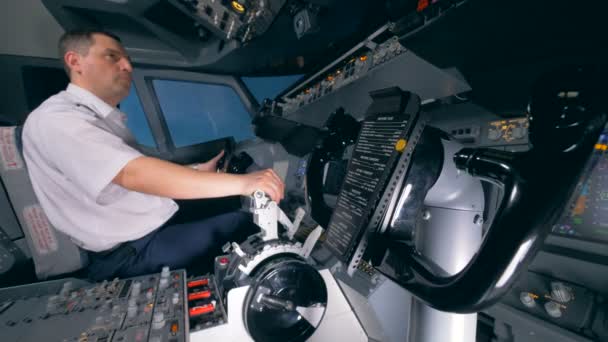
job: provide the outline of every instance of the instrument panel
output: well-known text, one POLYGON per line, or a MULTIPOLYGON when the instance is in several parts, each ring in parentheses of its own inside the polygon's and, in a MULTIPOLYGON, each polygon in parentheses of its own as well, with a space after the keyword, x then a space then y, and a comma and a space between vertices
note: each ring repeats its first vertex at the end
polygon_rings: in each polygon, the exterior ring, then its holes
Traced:
POLYGON ((489 123, 489 127, 487 137, 491 142, 509 143, 524 139, 527 135, 528 131, 529 123, 527 118, 516 118, 514 119, 510 119, 493 121, 489 123))
POLYGON ((567 237, 599 242, 608 243, 608 133, 606 131, 600 138, 596 145, 585 172, 580 181, 578 186, 578 190, 574 195, 571 201, 571 205, 565 216, 552 229, 553 234, 567 237))
POLYGON ((282 108, 284 113, 289 114, 355 81, 370 72, 375 68, 386 63, 407 51, 401 44, 396 36, 390 35, 385 29, 375 39, 370 36, 368 44, 363 45, 339 59, 330 67, 322 71, 303 83, 295 89, 289 92, 280 99, 284 102, 279 104, 282 108))
POLYGON ((125 341, 175 342, 184 342, 188 340, 188 324, 186 320, 185 281, 186 274, 184 270, 171 271, 165 267, 161 273, 125 279, 117 279, 91 284, 78 279, 67 279, 59 282, 45 282, 0 290, 0 341, 10 341, 116 342, 125 341))

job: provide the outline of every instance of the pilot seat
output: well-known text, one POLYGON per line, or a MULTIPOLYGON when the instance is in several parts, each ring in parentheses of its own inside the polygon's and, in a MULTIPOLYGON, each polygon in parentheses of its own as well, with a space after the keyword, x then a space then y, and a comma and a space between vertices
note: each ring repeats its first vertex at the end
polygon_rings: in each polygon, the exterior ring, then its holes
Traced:
POLYGON ((23 126, 0 127, 0 176, 12 208, 5 208, 4 211, 13 212, 17 219, 19 225, 27 244, 28 251, 23 252, 27 255, 31 255, 36 277, 40 280, 44 280, 61 275, 77 272, 88 265, 88 257, 86 251, 81 249, 66 235, 55 228, 50 222, 41 207, 34 192, 23 156, 21 136, 23 126))

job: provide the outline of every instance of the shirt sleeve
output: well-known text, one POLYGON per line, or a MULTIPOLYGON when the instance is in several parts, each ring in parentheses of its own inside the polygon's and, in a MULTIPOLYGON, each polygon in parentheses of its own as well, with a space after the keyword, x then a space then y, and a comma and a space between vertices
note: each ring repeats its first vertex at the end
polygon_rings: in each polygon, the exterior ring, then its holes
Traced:
POLYGON ((125 143, 121 138, 85 119, 72 117, 69 115, 55 114, 38 121, 38 132, 41 138, 39 148, 48 158, 49 164, 54 167, 68 179, 73 182, 87 194, 97 202, 102 192, 129 161, 143 155, 125 143))

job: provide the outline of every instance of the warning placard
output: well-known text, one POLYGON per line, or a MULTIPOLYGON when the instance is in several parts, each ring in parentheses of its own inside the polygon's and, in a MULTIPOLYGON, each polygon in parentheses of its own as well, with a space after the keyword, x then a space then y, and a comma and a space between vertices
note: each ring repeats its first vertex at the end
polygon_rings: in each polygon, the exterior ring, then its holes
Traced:
POLYGON ((0 159, 2 163, 2 167, 6 170, 15 170, 24 168, 24 163, 19 153, 18 153, 15 141, 15 127, 2 127, 0 130, 0 159))
POLYGON ((25 221, 30 231, 30 233, 34 247, 37 253, 41 255, 45 255, 57 251, 58 247, 57 237, 52 229, 51 225, 42 209, 39 205, 30 205, 32 206, 25 207, 23 212, 25 221))

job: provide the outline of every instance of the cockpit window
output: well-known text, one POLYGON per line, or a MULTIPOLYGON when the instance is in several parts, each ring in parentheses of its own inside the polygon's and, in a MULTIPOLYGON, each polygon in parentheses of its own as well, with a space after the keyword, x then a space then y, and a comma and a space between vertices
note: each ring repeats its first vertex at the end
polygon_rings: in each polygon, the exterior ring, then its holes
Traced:
POLYGON ((265 98, 273 99, 284 90, 304 76, 302 73, 298 75, 279 76, 267 77, 242 77, 242 80, 260 104, 265 98))
POLYGON ((131 131, 135 137, 138 144, 150 147, 156 148, 157 146, 151 132, 151 130, 145 115, 139 98, 137 94, 135 86, 132 84, 128 97, 123 100, 120 104, 120 110, 126 114, 127 114, 127 126, 131 131))
POLYGON ((236 92, 230 87, 221 85, 204 83, 155 79, 152 83, 175 147, 183 147, 231 136, 238 142, 249 139, 254 138, 250 116, 236 92))

